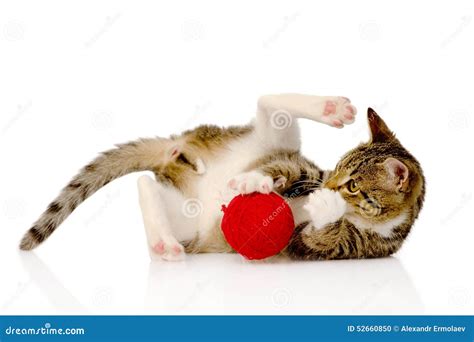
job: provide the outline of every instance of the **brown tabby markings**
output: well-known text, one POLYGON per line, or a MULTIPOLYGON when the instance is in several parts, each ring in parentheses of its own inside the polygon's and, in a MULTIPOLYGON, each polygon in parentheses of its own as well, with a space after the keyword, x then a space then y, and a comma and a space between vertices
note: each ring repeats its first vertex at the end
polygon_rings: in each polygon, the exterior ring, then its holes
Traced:
MULTIPOLYGON (((361 145, 344 156, 333 172, 323 171, 296 151, 277 150, 247 166, 249 170, 258 170, 276 180, 282 176, 286 178, 286 184, 275 190, 287 198, 302 197, 322 186, 344 193, 342 181, 347 176, 357 178, 361 185, 361 193, 356 196, 343 195, 348 203, 357 208, 360 201, 368 199, 381 208, 377 215, 364 218, 372 223, 383 223, 403 213, 407 214, 407 220, 395 228, 389 237, 385 237, 369 229, 357 229, 346 217, 319 230, 311 229, 311 222, 305 222, 296 227, 291 242, 282 253, 292 258, 311 260, 384 257, 394 253, 401 247, 422 207, 425 190, 423 173, 416 159, 405 149, 375 112, 369 109, 369 122, 372 134, 372 141, 361 145), (388 158, 396 158, 405 164, 409 170, 409 178, 400 192, 387 191, 384 187, 387 182, 380 164, 388 158)), ((89 164, 67 185, 23 238, 20 248, 26 250, 32 249, 45 240, 72 212, 81 203, 99 189, 115 179, 131 172, 150 170, 154 172, 159 181, 173 185, 188 195, 195 177, 199 177, 195 163, 198 157, 205 163, 219 157, 219 153, 224 153, 228 143, 252 132, 253 126, 221 128, 214 126, 202 126, 178 136, 172 136, 168 139, 143 139, 125 144, 104 153, 89 164), (177 146, 180 153, 175 156, 168 153, 177 146)), ((218 221, 216 227, 204 242, 199 237, 185 244, 187 253, 232 251, 222 235, 218 221)), ((359 214, 364 215, 363 208, 359 214)))
MULTIPOLYGON (((386 257, 397 252, 408 235, 422 207, 425 194, 425 181, 422 170, 418 162, 400 143, 386 125, 374 111, 369 108, 369 123, 372 134, 372 139, 368 144, 363 144, 346 154, 338 164, 335 170, 323 186, 335 190, 340 190, 339 180, 339 173, 343 176, 348 173, 353 177, 358 178, 361 185, 361 193, 367 192, 366 196, 373 198, 381 206, 381 211, 367 219, 374 223, 383 223, 405 212, 408 216, 405 222, 394 228, 393 232, 388 238, 368 229, 360 230, 345 218, 327 226, 321 230, 310 229, 311 222, 304 223, 297 227, 290 243, 284 253, 293 258, 313 260, 386 257), (388 158, 396 158, 407 166, 409 170, 409 177, 404 187, 399 192, 382 189, 389 183, 380 165, 388 158)), ((359 202, 365 198, 358 196, 344 196, 347 202, 355 207, 359 207, 359 202)), ((363 208, 359 215, 364 216, 363 208)))
POLYGON ((322 230, 316 231, 312 231, 311 234, 304 234, 303 229, 310 225, 310 222, 303 223, 296 228, 290 243, 283 253, 294 259, 313 260, 352 259, 386 257, 398 251, 409 232, 411 227, 411 223, 406 223, 396 228, 393 235, 389 238, 384 238, 378 234, 367 230, 362 231, 346 220, 342 220, 329 225, 322 230))
POLYGON ((24 236, 20 244, 20 249, 25 250, 33 249, 51 235, 60 224, 84 201, 98 190, 113 180, 130 173, 141 171, 150 171, 154 172, 158 180, 175 186, 185 192, 189 182, 196 176, 195 166, 189 161, 195 161, 197 157, 208 158, 219 148, 223 148, 229 140, 240 137, 251 132, 252 126, 221 128, 214 126, 201 126, 192 131, 185 132, 180 136, 173 136, 168 139, 161 138, 143 139, 119 145, 114 149, 105 152, 83 168, 79 174, 74 177, 33 226, 24 236), (177 146, 180 151, 179 160, 170 157, 169 152, 177 146))
POLYGON ((224 150, 226 146, 230 141, 244 136, 252 132, 253 126, 232 126, 227 128, 223 128, 212 125, 203 125, 189 131, 185 131, 181 136, 172 136, 170 140, 182 142, 180 146, 180 153, 175 162, 157 165, 152 170, 159 181, 173 185, 187 193, 189 182, 190 184, 196 175, 196 167, 194 163, 197 158, 201 158, 205 163, 216 156, 215 154, 224 150))
POLYGON ((281 176, 285 177, 286 181, 282 187, 274 190, 286 198, 294 198, 303 196, 320 187, 324 177, 325 173, 321 170, 312 162, 308 160, 297 151, 279 150, 256 161, 248 167, 248 170, 258 170, 265 174, 271 176, 276 182, 281 176))

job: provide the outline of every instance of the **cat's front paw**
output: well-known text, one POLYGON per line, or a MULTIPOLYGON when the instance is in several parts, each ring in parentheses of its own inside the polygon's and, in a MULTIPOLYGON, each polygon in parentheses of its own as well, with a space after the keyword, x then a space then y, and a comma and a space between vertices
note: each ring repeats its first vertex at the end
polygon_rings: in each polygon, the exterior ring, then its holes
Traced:
POLYGON ((250 172, 242 173, 231 179, 228 183, 228 187, 239 192, 241 194, 249 194, 254 192, 258 192, 264 194, 268 194, 272 192, 274 188, 274 182, 272 178, 261 173, 256 171, 252 171, 250 172))
POLYGON ((327 124, 338 128, 342 128, 346 125, 351 124, 355 121, 355 117, 357 113, 355 106, 353 106, 348 98, 344 97, 336 97, 329 99, 325 102, 323 114, 322 118, 323 122, 327 124))
POLYGON ((347 205, 345 201, 342 197, 339 192, 338 192, 323 188, 315 191, 308 196, 309 198, 307 203, 304 207, 308 212, 312 220, 313 226, 316 229, 323 229, 327 224, 336 222, 338 220, 344 215, 347 209, 347 205))

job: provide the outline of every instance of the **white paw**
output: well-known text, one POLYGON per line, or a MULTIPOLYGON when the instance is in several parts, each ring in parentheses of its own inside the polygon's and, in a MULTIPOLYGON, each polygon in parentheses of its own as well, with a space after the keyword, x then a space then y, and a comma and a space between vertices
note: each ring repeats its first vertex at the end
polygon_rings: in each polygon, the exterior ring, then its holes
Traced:
POLYGON ((272 178, 264 175, 256 171, 253 171, 240 174, 235 177, 228 182, 228 187, 239 192, 241 194, 249 194, 254 192, 258 192, 264 194, 268 194, 272 192, 274 188, 274 183, 272 178))
POLYGON ((151 245, 152 258, 156 256, 163 260, 170 261, 179 261, 184 260, 185 254, 184 247, 173 237, 165 239, 160 239, 155 243, 151 245))
POLYGON ((338 192, 323 188, 324 189, 317 190, 310 194, 307 204, 303 208, 309 212, 315 229, 323 229, 327 224, 336 222, 338 220, 345 214, 347 207, 346 202, 338 192))
POLYGON ((351 124, 355 121, 355 117, 357 113, 356 109, 351 103, 349 99, 345 97, 336 97, 328 99, 325 103, 323 111, 322 120, 325 123, 333 127, 342 128, 346 125, 351 124))

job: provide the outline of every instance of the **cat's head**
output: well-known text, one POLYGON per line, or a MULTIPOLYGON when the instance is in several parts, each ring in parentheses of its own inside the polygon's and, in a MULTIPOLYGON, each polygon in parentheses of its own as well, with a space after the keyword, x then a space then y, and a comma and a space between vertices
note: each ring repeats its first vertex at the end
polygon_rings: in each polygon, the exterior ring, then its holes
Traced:
POLYGON ((425 189, 423 172, 419 163, 402 145, 385 123, 373 109, 368 108, 368 116, 371 138, 368 143, 364 143, 346 154, 340 161, 335 170, 325 184, 325 187, 339 191, 348 204, 348 213, 356 215, 375 223, 382 223, 395 218, 402 213, 411 213, 415 219, 423 203, 425 189))

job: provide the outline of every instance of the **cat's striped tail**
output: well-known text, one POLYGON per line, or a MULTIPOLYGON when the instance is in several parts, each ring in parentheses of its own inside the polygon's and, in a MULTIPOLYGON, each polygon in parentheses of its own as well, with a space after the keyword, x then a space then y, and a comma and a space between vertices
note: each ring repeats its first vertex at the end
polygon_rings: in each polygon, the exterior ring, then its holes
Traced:
POLYGON ((143 139, 120 145, 113 149, 103 153, 81 170, 69 183, 41 216, 25 234, 20 243, 20 250, 30 250, 36 247, 48 238, 69 215, 84 201, 98 190, 113 180, 130 173, 139 171, 156 170, 166 161, 171 142, 169 139, 143 139))

